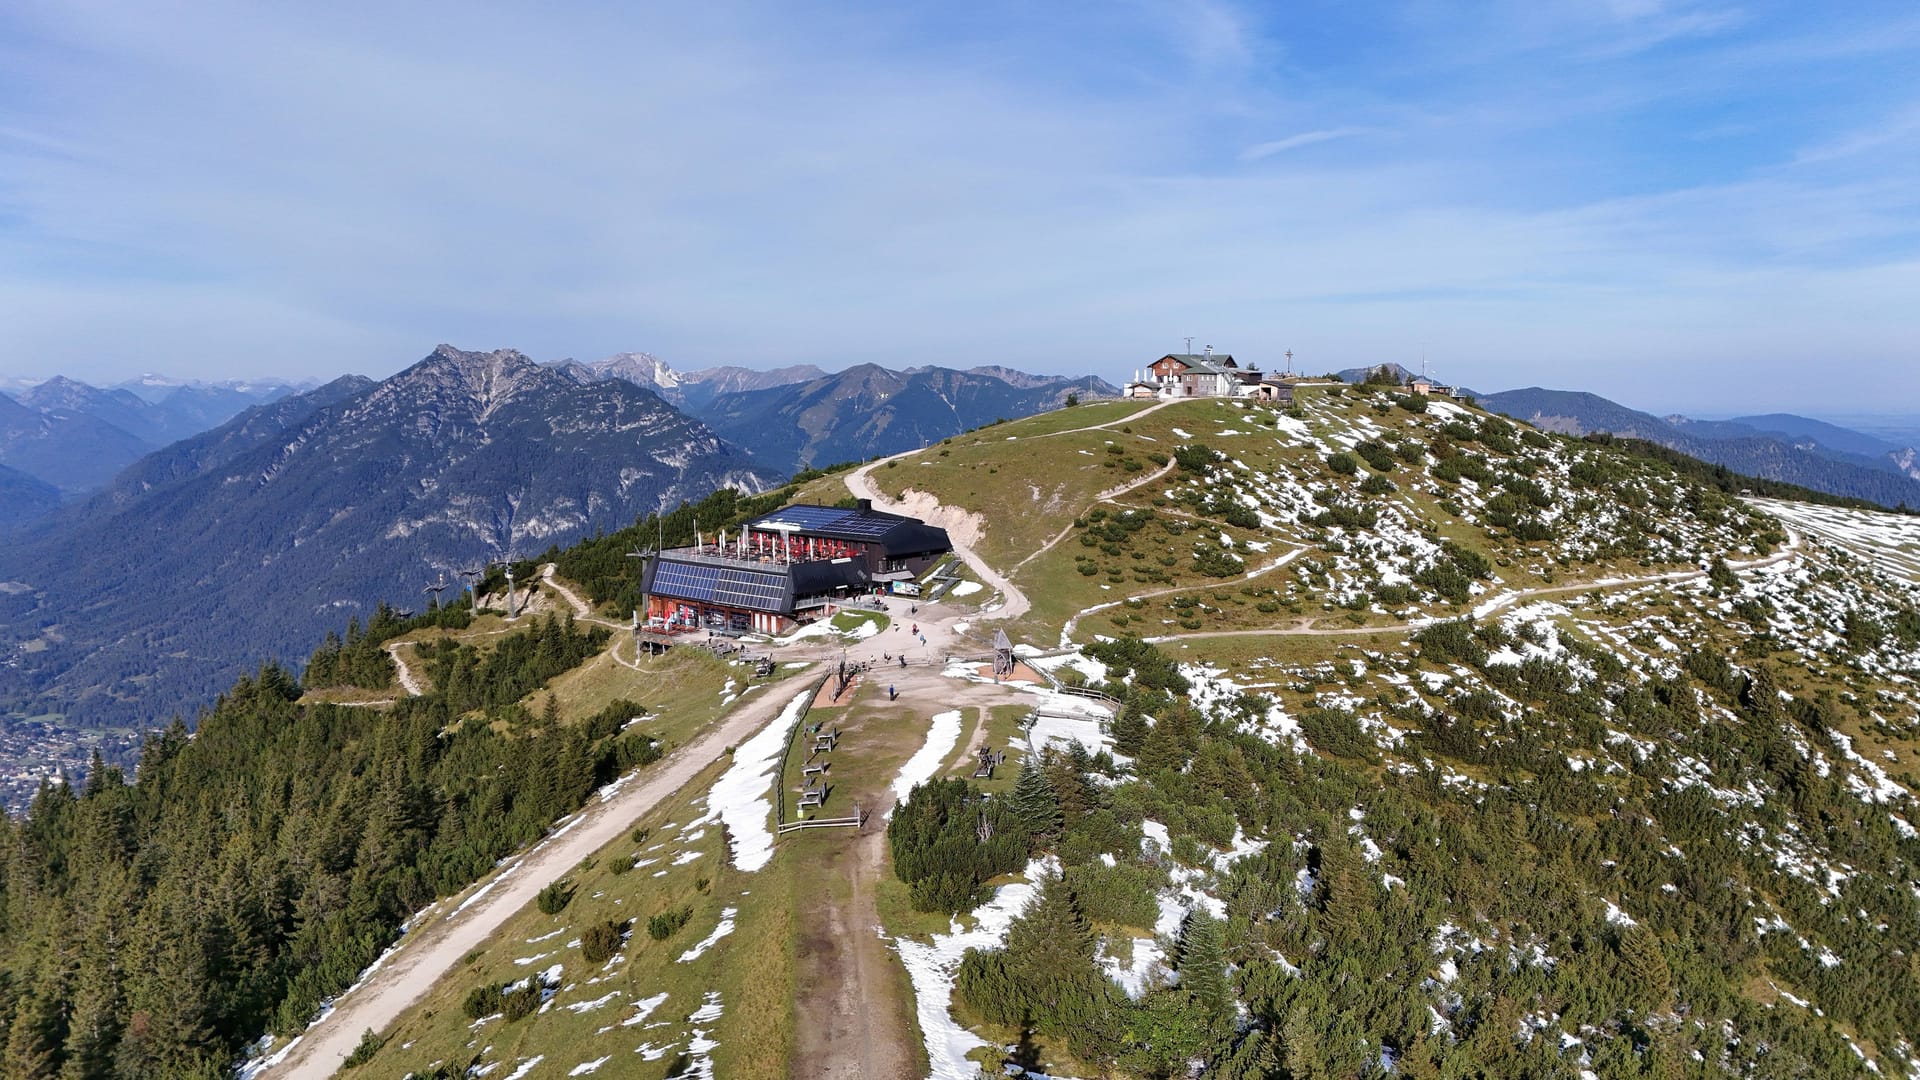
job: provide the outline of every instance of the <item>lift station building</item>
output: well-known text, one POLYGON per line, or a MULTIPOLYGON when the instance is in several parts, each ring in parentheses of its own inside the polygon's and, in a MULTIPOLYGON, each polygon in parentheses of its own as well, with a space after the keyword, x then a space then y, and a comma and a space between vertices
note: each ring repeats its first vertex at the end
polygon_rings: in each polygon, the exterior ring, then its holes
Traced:
POLYGON ((671 633, 702 629, 730 633, 783 633, 821 616, 839 601, 917 577, 953 548, 945 530, 910 517, 874 510, 867 499, 854 508, 794 504, 750 521, 734 536, 700 537, 695 546, 661 551, 648 561, 643 579, 647 628, 671 633))

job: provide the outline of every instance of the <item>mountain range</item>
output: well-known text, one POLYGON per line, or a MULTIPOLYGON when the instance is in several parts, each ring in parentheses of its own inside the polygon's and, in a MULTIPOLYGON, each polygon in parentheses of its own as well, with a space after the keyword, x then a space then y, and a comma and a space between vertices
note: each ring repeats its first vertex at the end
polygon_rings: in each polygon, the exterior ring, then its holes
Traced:
POLYGON ((1086 399, 1117 396, 1118 389, 1093 377, 1025 376, 1011 381, 1000 367, 966 371, 929 367, 895 371, 867 363, 799 383, 722 394, 692 411, 723 437, 749 448, 760 461, 789 468, 863 459, 909 450, 998 420, 1022 417, 1062 406, 1071 394, 1086 399))
POLYGON ((788 473, 804 467, 894 453, 998 420, 1021 417, 1061 406, 1071 393, 1087 399, 1118 396, 1118 388, 1099 378, 1036 375, 1001 366, 983 366, 963 371, 925 365, 896 370, 866 363, 831 373, 809 364, 759 371, 732 366, 681 372, 649 353, 625 353, 590 363, 564 361, 557 366, 582 382, 621 378, 653 390, 775 470, 788 473))
POLYGON ((1792 414, 1770 414, 1723 420, 1699 420, 1677 415, 1661 417, 1635 410, 1594 394, 1534 387, 1480 396, 1479 401, 1485 407, 1551 431, 1581 435, 1597 431, 1649 441, 1745 475, 1786 482, 1845 497, 1864 499, 1890 507, 1920 507, 1920 469, 1916 451, 1849 429, 1792 414))
POLYGON ((0 557, 0 701, 17 714, 59 713, 81 727, 153 721, 180 702, 205 699, 261 654, 297 659, 321 635, 384 599, 407 598, 478 563, 533 554, 725 486, 760 491, 809 464, 890 453, 1056 406, 1070 394, 1113 394, 1110 384, 990 368, 967 372, 925 367, 896 372, 867 364, 830 375, 808 365, 761 372, 732 367, 680 373, 650 354, 628 353, 591 363, 540 364, 513 350, 478 353, 445 346, 384 382, 351 375, 299 393, 284 385, 251 388, 268 399, 201 431, 191 410, 237 405, 242 389, 142 384, 157 403, 124 386, 103 391, 69 379, 49 380, 0 405, 36 465, 68 464, 63 487, 19 467, 0 473, 0 526, 17 523, 0 557), (188 428, 194 432, 157 450, 145 443, 188 428), (75 452, 90 437, 98 450, 91 458, 75 452))
POLYGON ((0 669, 0 701, 91 725, 147 720, 225 686, 245 657, 301 657, 318 636, 383 598, 418 596, 423 586, 477 563, 532 554, 604 525, 623 526, 649 511, 729 485, 756 491, 778 478, 649 391, 621 379, 584 383, 509 350, 480 354, 446 346, 380 384, 353 376, 249 410, 227 423, 142 459, 98 493, 30 525, 0 551, 0 623, 13 664, 0 669))
MULTIPOLYGON (((1462 387, 1454 390, 1456 397, 1471 398, 1492 411, 1529 422, 1545 430, 1577 435, 1601 432, 1648 441, 1747 476, 1783 482, 1846 498, 1862 499, 1888 507, 1920 507, 1920 450, 1856 429, 1789 413, 1774 413, 1707 421, 1676 414, 1662 417, 1633 409, 1590 392, 1527 388, 1484 395, 1462 387)), ((1344 382, 1357 384, 1381 369, 1405 383, 1415 374, 1395 362, 1376 366, 1348 368, 1335 374, 1344 382)))
POLYGON ((701 408, 720 395, 805 382, 826 376, 827 372, 813 365, 796 365, 762 371, 734 366, 724 366, 680 372, 652 353, 630 351, 592 362, 564 361, 558 366, 582 381, 597 381, 610 378, 620 378, 653 391, 679 408, 697 415, 701 408))
MULTIPOLYGON (((223 384, 183 383, 151 375, 116 387, 99 388, 61 375, 36 384, 16 385, 12 394, 0 394, 0 464, 52 486, 68 499, 98 488, 142 455, 225 422, 246 409, 296 392, 296 385, 276 380, 223 384)), ((42 500, 22 500, 0 489, 0 526, 20 521, 51 507, 42 500)))

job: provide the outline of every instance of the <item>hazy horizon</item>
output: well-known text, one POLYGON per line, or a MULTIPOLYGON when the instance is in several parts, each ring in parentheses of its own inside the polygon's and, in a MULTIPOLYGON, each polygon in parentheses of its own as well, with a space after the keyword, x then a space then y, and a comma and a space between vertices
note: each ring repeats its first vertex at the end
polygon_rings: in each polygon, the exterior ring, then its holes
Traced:
POLYGON ((115 3, 14 5, 0 22, 0 377, 63 374, 101 385, 155 370, 185 378, 388 376, 448 339, 470 349, 513 347, 542 360, 648 350, 677 367, 993 365, 1118 380, 1184 341, 1316 372, 1392 361, 1483 390, 1540 385, 1591 391, 1650 412, 1849 414, 1920 407, 1920 196, 1907 181, 1920 152, 1920 13, 1893 2, 1832 8, 1649 0, 1368 8, 1144 0, 1123 5, 702 5, 698 10, 269 8, 217 2, 172 12, 115 3))
MULTIPOLYGON (((1743 417, 1782 413, 1803 416, 1877 436, 1903 438, 1920 446, 1920 412, 1883 412, 1802 410, 1786 405, 1730 411, 1723 408, 1689 409, 1664 403, 1610 398, 1620 405, 1657 416, 1683 415, 1696 420, 1733 420, 1743 417)), ((355 371, 342 371, 321 375, 261 375, 192 380, 165 372, 145 372, 122 379, 94 381, 67 372, 22 376, 0 371, 0 393, 10 394, 60 375, 103 388, 129 385, 146 375, 184 382, 286 382, 299 387, 316 386, 343 376, 362 375, 380 380, 418 362, 418 358, 385 375, 377 376, 355 371)), ((1531 388, 1535 386, 1474 386, 1462 382, 1462 387, 1484 394, 1531 388)), ((1094 372, 1095 376, 1119 386, 1132 372, 1114 373, 1094 372)), ((1547 390, 1598 393, 1585 386, 1543 386, 1547 390)), ((683 373, 701 369, 658 357, 676 371, 683 373)), ((818 365, 831 374, 872 361, 861 361, 834 367, 818 365)), ((539 364, 559 364, 580 358, 566 357, 548 360, 532 357, 539 364)), ((641 350, 627 350, 597 359, 645 352, 641 350)), ((762 370, 778 365, 740 365, 762 370)), ((1308 375, 1332 373, 1307 370, 1308 375)))

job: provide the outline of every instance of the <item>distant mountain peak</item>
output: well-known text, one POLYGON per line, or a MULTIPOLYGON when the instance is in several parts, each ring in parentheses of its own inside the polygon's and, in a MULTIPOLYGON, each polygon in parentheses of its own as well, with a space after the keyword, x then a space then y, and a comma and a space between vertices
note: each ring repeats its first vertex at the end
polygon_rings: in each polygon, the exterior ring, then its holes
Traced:
POLYGON ((471 407, 474 419, 482 423, 502 407, 530 389, 546 387, 564 376, 541 366, 519 351, 511 348, 483 352, 463 350, 444 343, 417 364, 391 378, 381 389, 383 398, 448 396, 471 407))
POLYGON ((107 392, 63 375, 56 375, 18 395, 18 400, 25 404, 38 409, 79 409, 101 399, 107 392))

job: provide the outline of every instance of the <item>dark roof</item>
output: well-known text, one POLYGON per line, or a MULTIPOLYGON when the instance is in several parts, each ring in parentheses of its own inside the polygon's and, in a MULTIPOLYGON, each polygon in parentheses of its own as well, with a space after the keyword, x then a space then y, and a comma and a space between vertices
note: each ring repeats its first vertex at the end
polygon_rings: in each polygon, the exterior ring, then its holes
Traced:
POLYGON ((1215 354, 1167 354, 1161 359, 1172 359, 1197 372, 1204 373, 1223 374, 1239 369, 1231 354, 1217 353, 1215 354))
POLYGON ((778 532, 785 525, 796 535, 848 541, 879 543, 891 556, 950 550, 951 544, 944 530, 924 523, 917 519, 868 508, 849 508, 794 504, 747 522, 746 529, 778 532))
POLYGON ((828 594, 841 587, 859 588, 867 584, 866 566, 856 559, 825 560, 794 564, 754 563, 668 550, 649 562, 643 581, 643 591, 650 595, 756 611, 790 614, 800 599, 828 594))

